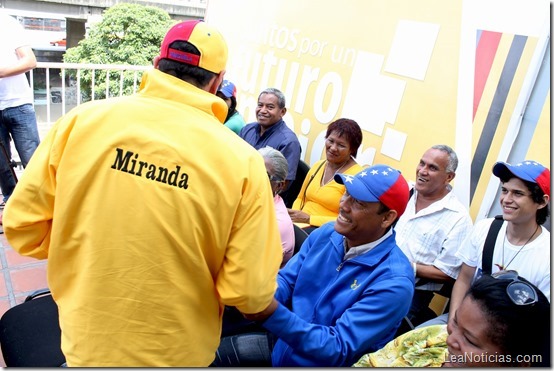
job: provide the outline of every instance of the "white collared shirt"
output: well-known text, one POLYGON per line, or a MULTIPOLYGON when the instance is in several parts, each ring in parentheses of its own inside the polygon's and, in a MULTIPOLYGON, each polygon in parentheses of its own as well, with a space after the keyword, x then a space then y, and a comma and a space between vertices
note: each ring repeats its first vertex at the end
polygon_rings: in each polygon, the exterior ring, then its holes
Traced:
POLYGON ((343 245, 345 252, 344 261, 348 260, 363 254, 373 249, 392 234, 392 229, 389 229, 389 231, 385 233, 382 237, 375 241, 361 245, 353 247, 348 248, 346 238, 343 239, 343 245))
MULTIPOLYGON (((461 260, 455 255, 464 240, 471 231, 473 223, 468 211, 451 191, 444 197, 416 213, 415 206, 417 190, 409 201, 405 212, 400 218, 395 228, 397 243, 410 261, 426 265, 434 266, 452 278, 457 278, 461 265, 461 260)), ((440 289, 443 284, 435 283, 429 283, 416 287, 419 289, 436 291, 440 289)))

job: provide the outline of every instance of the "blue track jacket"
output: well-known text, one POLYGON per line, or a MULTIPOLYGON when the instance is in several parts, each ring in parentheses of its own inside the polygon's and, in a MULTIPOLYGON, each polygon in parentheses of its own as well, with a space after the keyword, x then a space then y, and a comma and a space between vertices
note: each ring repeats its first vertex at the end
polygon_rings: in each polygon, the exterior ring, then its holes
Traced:
POLYGON ((278 274, 278 288, 275 297, 282 304, 262 325, 278 337, 272 355, 273 366, 336 366, 349 367, 364 354, 379 349, 392 339, 402 319, 408 312, 414 291, 414 273, 410 263, 395 242, 395 232, 371 250, 344 262, 343 236, 334 230, 334 222, 329 222, 311 233, 298 252, 278 274))

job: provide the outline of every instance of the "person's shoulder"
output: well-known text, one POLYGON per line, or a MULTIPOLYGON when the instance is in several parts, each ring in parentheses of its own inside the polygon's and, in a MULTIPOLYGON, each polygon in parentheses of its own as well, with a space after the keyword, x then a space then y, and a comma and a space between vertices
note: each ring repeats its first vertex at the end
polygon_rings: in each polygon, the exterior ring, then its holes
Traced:
POLYGON ((470 216, 468 208, 463 204, 462 203, 456 194, 452 191, 450 191, 446 197, 446 207, 461 214, 465 217, 470 218, 470 216))
POLYGON ((253 122, 245 125, 241 128, 238 134, 241 138, 246 139, 245 137, 250 133, 254 131, 258 124, 257 122, 253 122))

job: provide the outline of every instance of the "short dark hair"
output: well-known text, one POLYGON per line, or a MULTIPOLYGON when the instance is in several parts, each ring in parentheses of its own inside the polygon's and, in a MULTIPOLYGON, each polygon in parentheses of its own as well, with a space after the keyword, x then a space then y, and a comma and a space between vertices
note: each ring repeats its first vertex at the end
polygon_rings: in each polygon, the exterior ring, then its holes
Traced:
POLYGON ((448 156, 448 163, 446 168, 446 172, 455 173, 457 169, 458 165, 458 158, 456 152, 449 146, 445 144, 438 144, 431 147, 432 149, 436 149, 446 153, 448 156))
MULTIPOLYGON (((216 74, 200 67, 163 58, 158 63, 158 69, 162 72, 172 75, 182 80, 190 83, 199 88, 205 87, 216 74)), ((192 44, 186 41, 176 41, 170 44, 170 47, 177 50, 182 51, 196 55, 200 55, 200 51, 192 44)))
POLYGON ((363 138, 363 135, 360 127, 357 122, 351 119, 345 118, 340 118, 332 122, 327 128, 325 139, 335 131, 338 136, 344 137, 349 143, 352 157, 355 157, 363 138))
MULTIPOLYGON (((499 178, 502 184, 507 183, 510 179, 515 178, 520 179, 525 185, 531 194, 530 196, 533 201, 538 204, 542 204, 545 200, 543 198, 545 194, 538 184, 533 182, 527 181, 516 176, 512 173, 507 171, 502 174, 499 178)), ((537 210, 536 215, 536 222, 540 225, 544 224, 550 214, 549 207, 548 203, 542 208, 537 210)))
POLYGON ((263 94, 270 94, 275 96, 278 100, 278 105, 280 109, 285 108, 286 103, 286 99, 284 95, 279 89, 270 87, 263 90, 258 96, 258 101, 263 94))
POLYGON ((500 347, 505 354, 510 355, 515 361, 518 355, 540 355, 542 360, 532 360, 532 366, 550 366, 550 303, 544 294, 538 288, 523 277, 518 277, 523 281, 528 283, 537 291, 538 299, 536 303, 528 305, 516 305, 507 294, 507 288, 511 280, 505 279, 496 279, 489 275, 485 275, 472 284, 466 295, 475 301, 487 317, 488 329, 487 334, 492 341, 500 347))

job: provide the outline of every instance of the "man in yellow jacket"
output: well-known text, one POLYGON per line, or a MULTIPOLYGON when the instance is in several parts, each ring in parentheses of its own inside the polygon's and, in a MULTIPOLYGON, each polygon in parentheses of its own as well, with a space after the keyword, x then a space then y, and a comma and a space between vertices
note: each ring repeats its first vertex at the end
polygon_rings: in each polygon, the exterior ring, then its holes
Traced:
POLYGON ((234 306, 243 313, 256 313, 267 307, 273 298, 282 252, 270 185, 262 158, 255 149, 223 125, 228 110, 225 102, 215 95, 224 77, 227 58, 227 45, 219 32, 203 21, 185 21, 173 26, 166 35, 153 69, 145 73, 138 94, 81 104, 56 122, 33 156, 5 209, 4 230, 10 245, 22 255, 48 260, 48 284, 59 310, 63 352, 69 366, 109 367, 126 366, 207 366, 213 361, 219 342, 223 306, 234 306))

